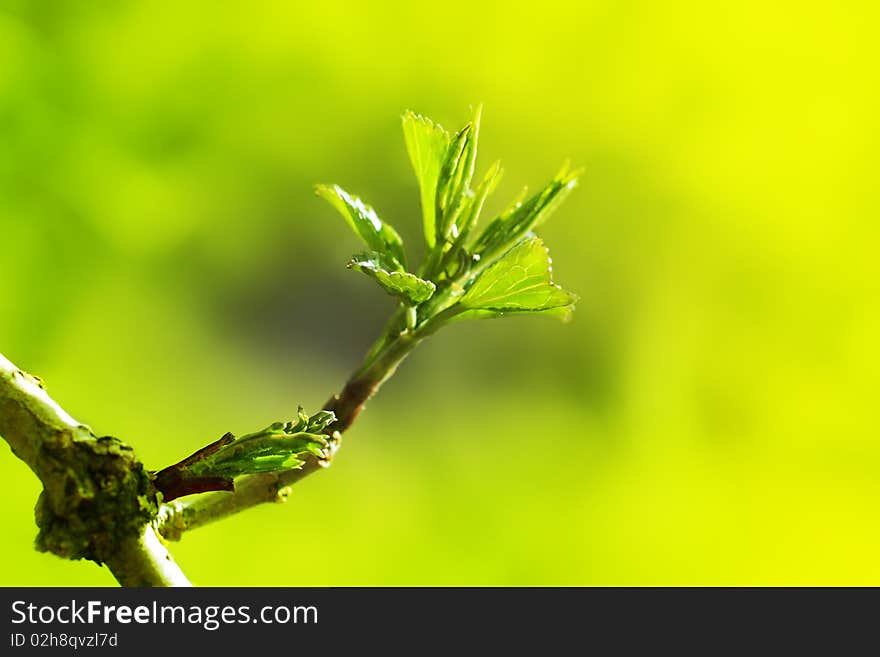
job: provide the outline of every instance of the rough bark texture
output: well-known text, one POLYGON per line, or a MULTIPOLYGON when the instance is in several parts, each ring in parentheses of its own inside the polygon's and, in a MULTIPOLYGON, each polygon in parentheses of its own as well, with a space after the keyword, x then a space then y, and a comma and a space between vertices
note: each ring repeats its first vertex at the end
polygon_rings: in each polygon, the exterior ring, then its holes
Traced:
POLYGON ((150 525, 159 510, 156 494, 146 471, 132 449, 117 438, 95 436, 89 427, 76 421, 48 396, 40 380, 27 374, 0 355, 0 434, 9 444, 14 454, 26 463, 41 481, 44 488, 36 507, 36 520, 39 530, 35 547, 71 559, 85 559, 108 564, 122 585, 178 585, 188 582, 159 542, 150 525))

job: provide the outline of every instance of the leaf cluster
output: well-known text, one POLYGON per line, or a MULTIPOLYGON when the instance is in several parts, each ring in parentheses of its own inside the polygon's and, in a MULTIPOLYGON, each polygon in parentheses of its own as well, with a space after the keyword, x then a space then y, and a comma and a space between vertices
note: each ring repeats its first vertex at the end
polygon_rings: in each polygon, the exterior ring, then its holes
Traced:
POLYGON ((453 134, 427 117, 408 111, 401 119, 408 154, 418 181, 427 254, 419 269, 409 271, 403 243, 396 229, 380 218, 373 208, 336 185, 318 185, 315 192, 334 206, 370 251, 354 256, 347 266, 367 275, 401 303, 400 330, 429 332, 454 319, 474 317, 496 317, 511 313, 546 314, 567 318, 577 302, 577 296, 553 283, 549 251, 534 233, 553 213, 576 185, 580 171, 572 171, 567 164, 545 185, 529 197, 526 190, 481 230, 477 229, 489 195, 496 191, 503 172, 499 161, 494 162, 481 177, 475 176, 481 113, 478 107, 469 121, 453 134))
POLYGON ((168 501, 182 495, 210 490, 233 490, 233 480, 240 476, 302 468, 306 456, 311 455, 322 460, 329 460, 333 450, 332 440, 324 432, 336 419, 334 412, 322 410, 311 416, 306 415, 300 406, 296 420, 287 422, 276 422, 259 431, 238 437, 228 433, 218 440, 196 452, 182 461, 154 474, 153 478, 156 488, 163 492, 164 499, 168 501))
POLYGON ((189 472, 196 477, 221 477, 231 479, 242 475, 263 473, 300 468, 304 462, 301 457, 310 454, 320 459, 327 458, 329 443, 322 431, 337 418, 331 411, 321 411, 310 417, 299 408, 297 421, 274 423, 262 430, 229 440, 217 450, 188 465, 189 472))

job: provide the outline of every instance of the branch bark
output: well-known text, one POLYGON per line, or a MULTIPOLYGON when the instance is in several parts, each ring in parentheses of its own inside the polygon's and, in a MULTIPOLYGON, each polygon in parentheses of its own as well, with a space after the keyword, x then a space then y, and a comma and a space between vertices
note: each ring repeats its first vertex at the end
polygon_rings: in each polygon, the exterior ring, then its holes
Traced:
POLYGON ((37 549, 73 559, 83 558, 106 564, 122 586, 189 586, 189 582, 159 539, 151 523, 158 511, 155 493, 146 471, 129 446, 110 436, 96 437, 89 427, 76 421, 45 392, 39 379, 24 372, 0 354, 0 433, 17 457, 26 463, 43 484, 44 489, 37 504, 36 517, 38 528, 37 549))
MULTIPOLYGON (((41 480, 45 489, 37 504, 38 548, 72 559, 85 558, 107 565, 122 586, 191 586, 160 539, 179 540, 183 533, 263 503, 285 501, 293 484, 326 466, 328 462, 308 455, 300 469, 243 477, 236 481, 234 492, 203 493, 186 502, 158 503, 155 484, 129 447, 114 437, 96 437, 90 428, 74 420, 44 390, 40 381, 17 368, 0 354, 0 435, 41 480)), ((337 419, 324 430, 335 449, 339 445, 341 434, 353 424, 365 405, 415 347, 436 330, 439 323, 429 323, 417 330, 403 329, 399 312, 341 391, 329 399, 323 409, 333 411, 337 419)))

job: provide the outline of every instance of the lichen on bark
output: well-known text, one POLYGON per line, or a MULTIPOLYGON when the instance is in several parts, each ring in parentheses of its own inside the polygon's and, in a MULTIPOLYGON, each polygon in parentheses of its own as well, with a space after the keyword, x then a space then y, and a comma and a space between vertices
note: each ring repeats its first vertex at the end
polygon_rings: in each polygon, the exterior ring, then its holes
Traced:
POLYGON ((45 488, 37 502, 35 519, 40 530, 36 540, 36 549, 72 559, 88 559, 102 564, 115 552, 121 540, 137 535, 159 510, 156 495, 146 471, 130 447, 115 437, 78 438, 62 434, 43 443, 44 461, 54 471, 44 481, 45 488))

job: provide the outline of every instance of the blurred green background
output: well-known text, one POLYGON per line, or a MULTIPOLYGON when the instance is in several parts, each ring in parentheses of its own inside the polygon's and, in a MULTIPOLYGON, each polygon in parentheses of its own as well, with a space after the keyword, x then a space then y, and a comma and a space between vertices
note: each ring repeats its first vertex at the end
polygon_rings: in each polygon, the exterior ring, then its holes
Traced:
MULTIPOLYGON (((410 358, 351 430, 333 468, 300 484, 286 506, 267 506, 190 534, 173 551, 192 580, 201 585, 880 584, 880 460, 876 394, 880 373, 877 235, 878 67, 875 9, 849 3, 739 2, 378 3, 47 1, 3 0, 0 25, 0 352, 46 381, 48 390, 76 418, 134 444, 149 467, 164 467, 229 430, 240 434, 321 404, 346 378, 394 305, 374 284, 342 267, 359 245, 338 216, 311 194, 314 182, 337 182, 368 200, 407 237, 411 256, 421 253, 418 194, 400 131, 399 114, 411 107, 454 129, 483 101, 482 168, 501 157, 507 173, 492 207, 497 210, 523 186, 545 183, 565 156, 587 168, 581 187, 544 229, 558 281, 583 296, 572 325, 528 317, 462 324, 443 331, 410 358)), ((37 480, 4 446, 0 466, 4 495, 0 571, 4 585, 113 585, 109 571, 32 551, 37 480)))

